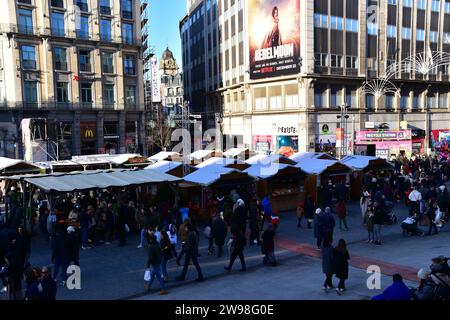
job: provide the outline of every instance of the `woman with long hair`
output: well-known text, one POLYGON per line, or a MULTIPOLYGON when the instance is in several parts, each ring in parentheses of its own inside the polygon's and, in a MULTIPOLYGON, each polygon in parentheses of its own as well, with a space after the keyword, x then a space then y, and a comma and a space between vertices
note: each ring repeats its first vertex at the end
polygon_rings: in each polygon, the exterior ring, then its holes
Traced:
POLYGON ((338 244, 334 250, 334 259, 335 271, 336 277, 340 280, 338 286, 336 289, 337 293, 340 294, 347 289, 345 287, 345 282, 348 278, 348 272, 349 268, 348 261, 350 258, 346 243, 344 239, 339 239, 338 244))

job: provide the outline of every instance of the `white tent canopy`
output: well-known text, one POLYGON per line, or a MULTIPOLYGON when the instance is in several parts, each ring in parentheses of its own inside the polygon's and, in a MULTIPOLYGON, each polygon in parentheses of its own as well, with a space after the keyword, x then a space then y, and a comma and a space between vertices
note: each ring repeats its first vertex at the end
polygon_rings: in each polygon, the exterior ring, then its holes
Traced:
POLYGON ((352 156, 347 156, 343 158, 340 162, 345 164, 357 170, 362 170, 369 166, 370 162, 370 161, 374 160, 381 159, 376 157, 370 156, 350 155, 352 156))
POLYGON ((320 159, 333 160, 337 160, 330 155, 326 153, 314 152, 298 152, 289 157, 290 159, 295 161, 298 162, 299 160, 306 159, 320 159))
POLYGON ((146 167, 145 169, 149 169, 157 171, 162 173, 166 173, 171 170, 178 168, 178 167, 184 165, 180 162, 170 161, 165 160, 161 160, 157 162, 146 167))
POLYGON ((195 167, 200 168, 201 168, 209 166, 214 165, 226 166, 234 164, 247 164, 243 161, 230 158, 226 158, 212 157, 199 164, 195 167))
POLYGON ((113 187, 124 187, 134 185, 150 184, 181 181, 182 179, 153 170, 111 170, 107 171, 91 171, 68 174, 42 175, 44 176, 27 177, 23 180, 46 192, 54 191, 57 192, 69 192, 94 189, 103 189, 113 187))
POLYGON ((162 151, 158 153, 150 157, 149 156, 149 160, 153 160, 157 161, 166 160, 171 157, 181 157, 181 155, 179 153, 175 152, 162 151))
POLYGON ((0 173, 2 174, 6 174, 29 173, 39 173, 40 171, 40 167, 34 164, 27 162, 23 160, 13 159, 4 157, 0 157, 0 173))
POLYGON ((212 184, 220 179, 221 175, 225 175, 234 172, 240 172, 239 170, 218 165, 211 165, 206 167, 200 168, 196 171, 184 177, 184 181, 202 185, 207 186, 212 184))
POLYGON ((266 179, 274 176, 279 173, 279 171, 289 167, 294 167, 286 164, 272 163, 268 165, 255 164, 243 171, 243 172, 247 173, 251 176, 261 179, 266 179))
POLYGON ((188 155, 189 159, 194 160, 201 160, 206 157, 207 157, 215 151, 213 150, 198 150, 188 155))
POLYGON ((116 165, 122 165, 124 164, 131 159, 140 158, 142 158, 143 157, 139 154, 119 154, 121 155, 116 155, 112 157, 111 156, 110 162, 116 165))
POLYGON ((251 165, 258 164, 267 165, 272 162, 273 163, 284 161, 288 163, 289 164, 295 165, 295 161, 281 155, 277 154, 269 155, 259 154, 252 157, 245 161, 246 163, 251 165))
POLYGON ((223 153, 224 156, 226 157, 230 157, 232 158, 240 155, 240 154, 245 152, 249 150, 246 148, 231 148, 223 153))
POLYGON ((331 160, 309 159, 300 159, 297 164, 296 167, 300 168, 308 174, 320 175, 322 173, 329 167, 333 166, 334 165, 339 162, 336 160, 331 160))

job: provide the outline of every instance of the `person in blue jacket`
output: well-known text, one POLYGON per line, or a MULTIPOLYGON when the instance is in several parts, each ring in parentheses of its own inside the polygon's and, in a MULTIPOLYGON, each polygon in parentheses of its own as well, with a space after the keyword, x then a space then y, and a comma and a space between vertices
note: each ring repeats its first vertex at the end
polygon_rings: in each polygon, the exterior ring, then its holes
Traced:
POLYGON ((412 293, 410 289, 404 284, 402 276, 399 274, 393 274, 393 284, 387 288, 379 295, 372 297, 372 300, 390 300, 401 301, 412 300, 412 293))

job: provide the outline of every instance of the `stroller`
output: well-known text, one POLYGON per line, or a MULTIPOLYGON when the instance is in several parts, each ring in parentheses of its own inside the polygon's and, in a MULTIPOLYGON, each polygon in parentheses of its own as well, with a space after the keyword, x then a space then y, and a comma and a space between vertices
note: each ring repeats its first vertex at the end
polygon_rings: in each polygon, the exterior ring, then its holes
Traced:
POLYGON ((418 223, 415 217, 408 217, 402 222, 401 226, 403 231, 403 235, 406 236, 424 236, 425 233, 419 228, 418 227, 418 223))

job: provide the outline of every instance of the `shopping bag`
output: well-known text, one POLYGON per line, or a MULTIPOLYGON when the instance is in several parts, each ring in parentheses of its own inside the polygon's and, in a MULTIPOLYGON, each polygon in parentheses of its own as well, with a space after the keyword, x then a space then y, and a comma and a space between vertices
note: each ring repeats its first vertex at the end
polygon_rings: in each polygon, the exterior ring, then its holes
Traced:
POLYGON ((148 280, 149 282, 151 278, 151 274, 149 269, 147 269, 146 271, 145 269, 144 277, 144 281, 148 282, 148 280))

